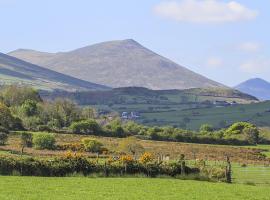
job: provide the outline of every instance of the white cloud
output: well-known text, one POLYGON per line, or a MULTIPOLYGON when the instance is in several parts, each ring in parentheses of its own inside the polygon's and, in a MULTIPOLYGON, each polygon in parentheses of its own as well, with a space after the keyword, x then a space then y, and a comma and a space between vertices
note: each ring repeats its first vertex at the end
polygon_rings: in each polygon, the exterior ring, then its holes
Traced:
POLYGON ((270 72, 270 59, 261 58, 257 58, 257 59, 250 60, 243 63, 240 67, 241 71, 249 73, 257 73, 270 72))
POLYGON ((182 0, 178 1, 165 1, 160 3, 154 7, 154 11, 157 15, 181 22, 204 23, 218 23, 233 22, 247 20, 251 20, 257 17, 258 11, 250 9, 239 3, 235 1, 231 1, 227 3, 216 0, 182 0))
POLYGON ((210 57, 206 62, 207 67, 211 68, 215 68, 213 69, 221 67, 223 63, 223 60, 221 58, 215 57, 210 57))
POLYGON ((255 42, 247 42, 243 43, 238 46, 238 49, 245 52, 249 52, 252 53, 257 52, 261 49, 261 45, 259 43, 255 42))

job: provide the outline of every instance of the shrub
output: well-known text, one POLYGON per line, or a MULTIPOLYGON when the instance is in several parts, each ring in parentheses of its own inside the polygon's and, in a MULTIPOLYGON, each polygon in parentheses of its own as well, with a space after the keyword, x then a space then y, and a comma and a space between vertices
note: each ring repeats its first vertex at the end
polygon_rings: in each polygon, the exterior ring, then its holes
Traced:
POLYGON ((35 134, 33 138, 33 143, 35 148, 38 149, 54 149, 55 145, 55 136, 53 134, 45 133, 37 133, 39 134, 35 134))
POLYGON ((64 143, 66 144, 61 144, 57 146, 57 149, 62 150, 77 151, 84 151, 84 145, 81 143, 64 143))
POLYGON ((140 163, 146 164, 152 162, 154 159, 154 157, 152 153, 146 152, 139 158, 140 163))
POLYGON ((129 155, 124 155, 120 157, 120 160, 125 164, 132 164, 134 161, 133 157, 129 155))
POLYGON ((206 134, 210 132, 213 132, 214 130, 212 125, 207 124, 203 124, 202 126, 201 124, 200 131, 201 134, 206 134))
POLYGON ((84 146, 85 151, 92 152, 101 152, 101 151, 103 144, 100 142, 94 139, 89 138, 86 138, 82 139, 82 142, 84 146))
POLYGON ((80 134, 93 134, 97 135, 100 131, 101 130, 99 124, 94 120, 82 120, 84 121, 74 122, 71 124, 70 128, 73 133, 80 134))

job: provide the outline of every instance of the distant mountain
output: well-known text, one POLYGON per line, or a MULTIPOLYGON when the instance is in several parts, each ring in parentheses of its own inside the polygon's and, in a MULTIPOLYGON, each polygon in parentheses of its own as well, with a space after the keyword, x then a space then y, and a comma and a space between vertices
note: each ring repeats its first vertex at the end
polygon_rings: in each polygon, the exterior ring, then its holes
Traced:
POLYGON ((21 49, 8 53, 10 55, 18 58, 47 68, 62 73, 87 81, 92 81, 99 84, 107 85, 113 87, 127 87, 131 86, 144 87, 157 90, 164 89, 180 89, 197 88, 220 87, 226 87, 221 84, 193 72, 175 63, 170 60, 159 55, 144 47, 135 41, 130 39, 128 40, 104 42, 72 51, 63 53, 47 53, 30 50, 21 49))
POLYGON ((249 94, 256 97, 261 100, 270 100, 270 83, 264 80, 259 78, 254 78, 256 79, 251 79, 244 82, 235 87, 237 89, 242 92, 249 94))
POLYGON ((108 87, 80 80, 76 78, 69 76, 35 65, 13 57, 0 53, 0 84, 3 85, 10 84, 14 84, 29 85, 39 89, 46 90, 52 90, 56 89, 69 91, 86 90, 101 90, 108 89, 108 87))

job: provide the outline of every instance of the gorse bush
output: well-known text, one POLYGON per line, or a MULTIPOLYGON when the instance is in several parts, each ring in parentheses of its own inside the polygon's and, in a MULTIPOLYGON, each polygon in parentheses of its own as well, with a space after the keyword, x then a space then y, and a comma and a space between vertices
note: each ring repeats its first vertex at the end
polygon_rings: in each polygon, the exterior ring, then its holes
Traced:
POLYGON ((54 134, 44 133, 36 133, 35 135, 34 133, 33 139, 33 143, 35 148, 38 149, 54 149, 55 147, 55 142, 56 142, 54 134))

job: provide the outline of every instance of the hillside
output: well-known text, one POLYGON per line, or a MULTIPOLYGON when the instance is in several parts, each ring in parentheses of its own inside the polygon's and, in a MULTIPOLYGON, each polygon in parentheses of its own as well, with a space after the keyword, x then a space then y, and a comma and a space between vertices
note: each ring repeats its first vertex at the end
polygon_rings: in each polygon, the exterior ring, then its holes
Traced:
POLYGON ((67 52, 61 53, 45 53, 31 50, 19 49, 8 54, 18 58, 38 65, 43 66, 55 71, 73 76, 80 79, 114 87, 126 87, 133 86, 144 87, 157 90, 160 89, 184 89, 191 88, 226 87, 216 82, 208 79, 185 68, 155 53, 136 42, 136 41, 130 39, 128 40, 106 42, 93 45, 67 52))
POLYGON ((117 88, 112 90, 104 91, 81 92, 71 93, 67 92, 41 93, 42 97, 46 99, 54 99, 58 97, 70 98, 79 104, 85 106, 89 105, 98 109, 100 113, 117 112, 121 115, 124 112, 132 113, 131 112, 139 113, 140 117, 135 120, 141 123, 148 125, 169 125, 196 130, 203 124, 206 123, 212 124, 217 128, 223 128, 237 121, 247 121, 252 118, 253 122, 259 125, 266 126, 270 126, 267 117, 269 117, 270 102, 262 103, 256 103, 258 102, 256 98, 242 93, 238 91, 229 89, 198 89, 176 90, 162 90, 160 91, 143 88, 129 87, 131 88, 117 88))
POLYGON ((99 105, 103 104, 107 105, 120 104, 150 104, 170 105, 177 104, 203 104, 207 105, 215 102, 216 101, 225 101, 229 103, 247 104, 259 101, 255 97, 242 93, 236 90, 230 89, 222 89, 210 88, 200 89, 200 88, 181 90, 151 90, 146 88, 138 87, 127 87, 125 88, 115 88, 111 90, 101 91, 70 92, 64 92, 57 91, 52 93, 50 92, 41 92, 41 95, 45 98, 50 99, 54 99, 60 97, 69 98, 81 105, 99 105))
POLYGON ((14 84, 29 85, 34 87, 38 89, 47 90, 52 90, 57 89, 70 91, 81 90, 101 90, 108 89, 108 87, 80 80, 76 78, 66 75, 35 65, 7 55, 0 53, 0 85, 10 84, 14 84))
POLYGON ((254 78, 256 79, 251 79, 244 82, 235 87, 237 89, 242 92, 249 94, 256 97, 261 100, 270 100, 270 83, 264 80, 259 78, 254 78))

